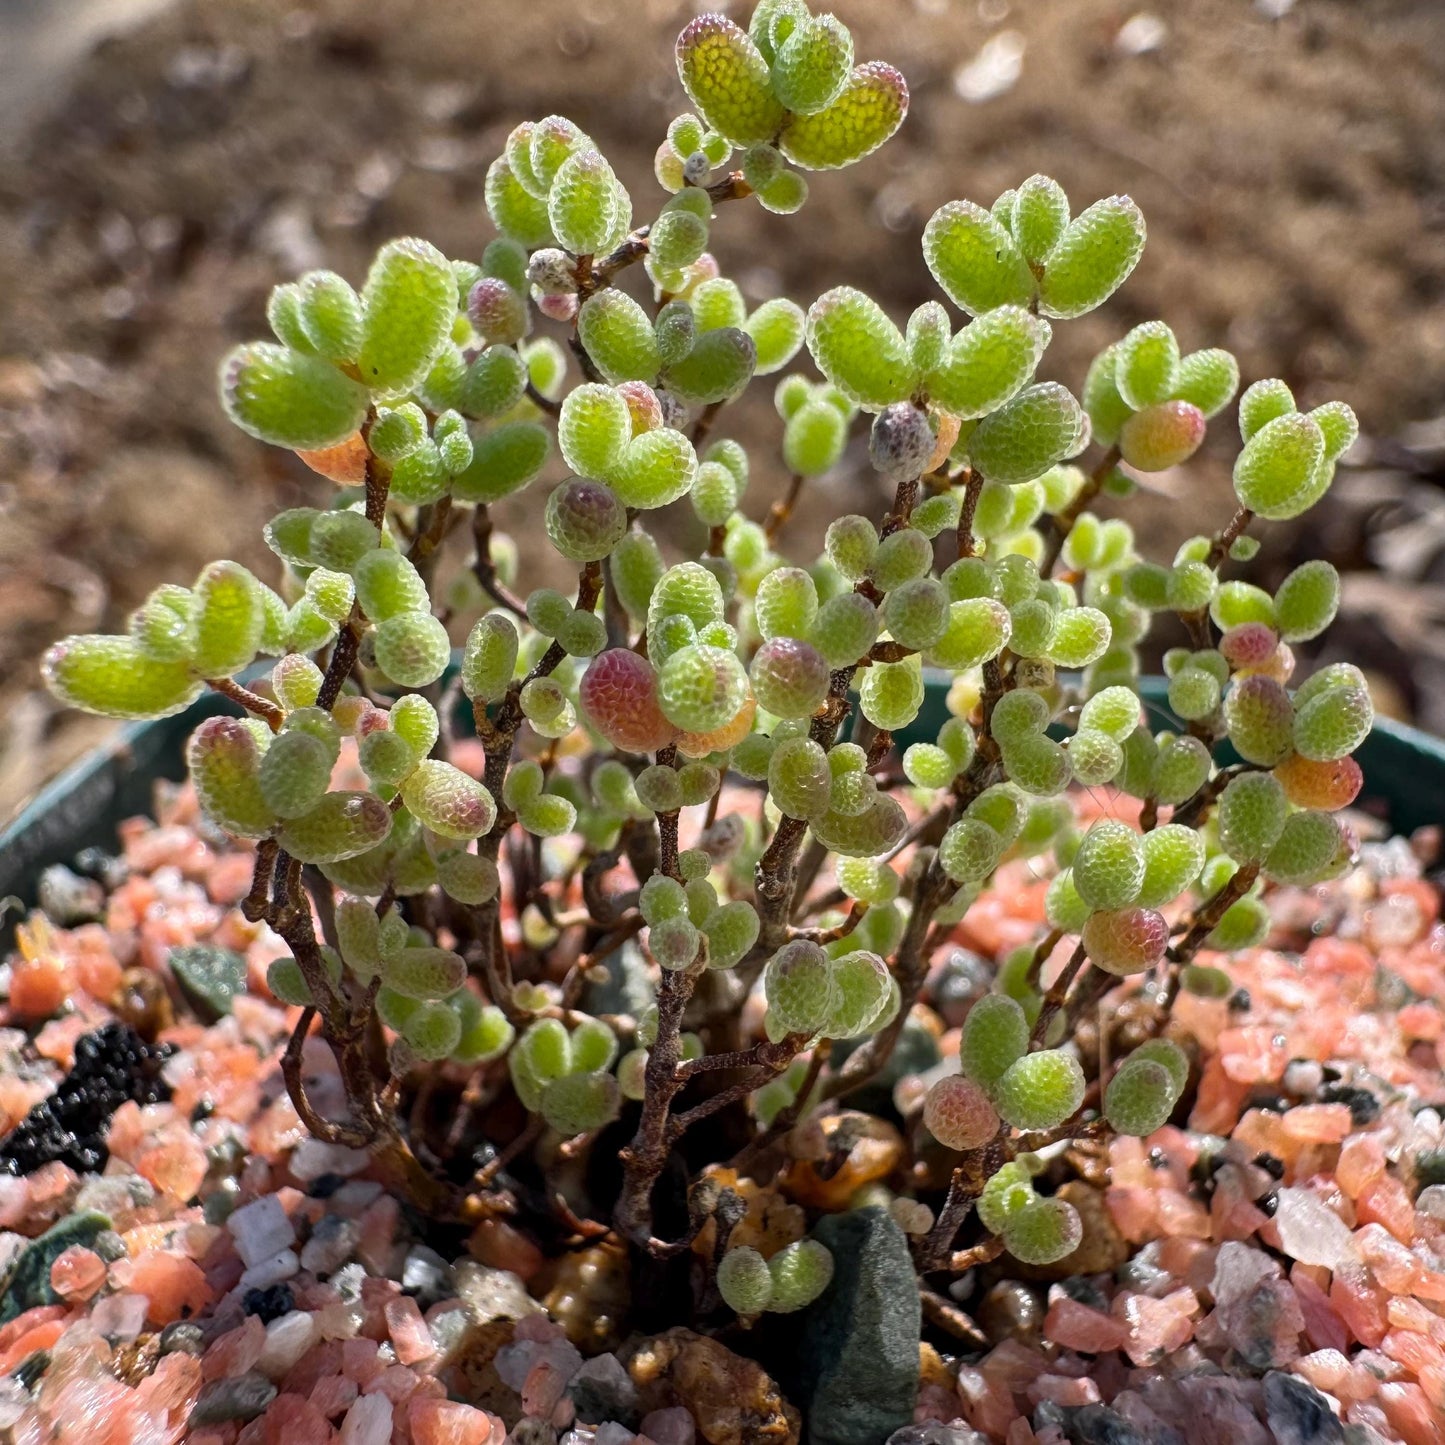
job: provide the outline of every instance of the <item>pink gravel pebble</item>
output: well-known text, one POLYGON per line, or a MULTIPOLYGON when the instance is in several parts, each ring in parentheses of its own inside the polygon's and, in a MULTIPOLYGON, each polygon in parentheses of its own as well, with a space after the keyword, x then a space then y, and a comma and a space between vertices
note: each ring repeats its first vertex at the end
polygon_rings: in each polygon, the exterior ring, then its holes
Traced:
POLYGON ((330 1375, 316 1382, 309 1395, 310 1402, 328 1419, 335 1419, 344 1413, 356 1399, 359 1393, 359 1388, 355 1381, 340 1375, 330 1375))
POLYGON ((1099 1387, 1089 1378, 1077 1378, 1054 1374, 1043 1374, 1030 1385, 1027 1392, 1029 1400, 1036 1405, 1048 1400, 1061 1406, 1076 1407, 1101 1402, 1099 1387))
POLYGON ((502 1445, 506 1435, 505 1425, 498 1416, 463 1403, 434 1399, 414 1400, 409 1404, 407 1416, 414 1445, 502 1445))
POLYGON ((415 1299, 405 1294, 385 1303, 385 1316, 390 1337, 400 1363, 408 1366, 432 1358, 436 1352, 434 1343, 415 1299))
POLYGON ((1130 1360, 1140 1366, 1157 1363, 1183 1346, 1193 1335, 1193 1325, 1188 1315, 1179 1308, 1173 1298, 1159 1300, 1143 1294, 1135 1294, 1125 1291, 1115 1298, 1113 1312, 1127 1332, 1124 1348, 1130 1360))
POLYGON ((326 1445, 334 1439, 334 1431, 326 1418, 309 1400, 294 1394, 280 1394, 270 1405, 265 1414, 266 1445, 326 1445))
POLYGON ((257 1316, 249 1315, 239 1327, 220 1336, 208 1347, 202 1360, 203 1375, 206 1381, 237 1377, 251 1370, 259 1359, 266 1342, 265 1327, 257 1316))
POLYGON ((379 1359, 377 1342, 364 1338, 341 1342, 341 1363, 344 1374, 363 1388, 386 1368, 385 1363, 379 1359))
POLYGON ((90 1299, 106 1280, 106 1266, 103 1260, 90 1249, 72 1245, 57 1256, 51 1267, 50 1282, 54 1291, 67 1301, 82 1302, 90 1299))
POLYGON ((382 1395, 394 1404, 400 1404, 410 1397, 419 1382, 417 1374, 405 1366, 397 1364, 386 1366, 362 1387, 363 1396, 382 1395))
POLYGON ((1120 1348, 1128 1333, 1122 1324, 1110 1316, 1074 1300, 1057 1286, 1050 1290, 1050 1306, 1044 1322, 1044 1333, 1049 1340, 1065 1348, 1096 1354, 1120 1348))

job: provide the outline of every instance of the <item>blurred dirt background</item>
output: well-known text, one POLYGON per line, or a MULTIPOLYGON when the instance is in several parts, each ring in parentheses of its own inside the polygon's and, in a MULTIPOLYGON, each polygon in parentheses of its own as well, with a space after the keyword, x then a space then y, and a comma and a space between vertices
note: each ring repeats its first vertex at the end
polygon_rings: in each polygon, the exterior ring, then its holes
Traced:
MULTIPOLYGON (((214 398, 214 366, 232 342, 262 334, 268 287, 309 267, 331 265, 357 281, 380 240, 416 231, 458 256, 477 256, 491 233, 481 200, 485 168, 517 120, 563 110, 601 143, 647 218, 659 199, 650 160, 669 118, 686 107, 672 64, 672 39, 697 7, 679 0, 178 0, 0 0, 0 819, 106 726, 58 713, 37 687, 36 658, 65 631, 111 629, 161 579, 189 580, 203 561, 226 555, 267 567, 258 527, 273 510, 318 496, 325 483, 231 428, 214 398)), ((1390 709, 1445 729, 1445 6, 1422 0, 1029 0, 831 0, 856 33, 860 58, 888 58, 909 77, 913 109, 900 135, 874 158, 840 175, 820 176, 800 217, 773 218, 751 203, 724 207, 714 227, 714 251, 753 299, 780 289, 804 304, 833 283, 863 284, 901 318, 935 292, 917 247, 928 214, 957 195, 985 202, 1036 170, 1059 177, 1077 205, 1127 190, 1147 213, 1150 244, 1129 285, 1100 313, 1059 327, 1043 372, 1078 387, 1090 355, 1139 320, 1164 315, 1188 348, 1222 343, 1239 353, 1246 379, 1283 375, 1306 405, 1340 395, 1359 411, 1366 435, 1307 532, 1273 532, 1253 571, 1268 584, 1302 556, 1325 553, 1349 570, 1345 612, 1328 645, 1373 667, 1390 709)), ((1155 552, 1228 516, 1235 435, 1226 417, 1185 475, 1163 477, 1135 520, 1155 552)), ((809 499, 788 540, 811 548, 829 517, 876 503, 860 446, 809 499)), ((763 394, 726 413, 722 431, 774 447, 781 429, 763 394)), ((538 556, 537 492, 497 510, 527 557, 538 556)), ((747 510, 760 517, 783 477, 760 449, 747 510)), ((685 541, 691 518, 677 515, 666 530, 685 541)))

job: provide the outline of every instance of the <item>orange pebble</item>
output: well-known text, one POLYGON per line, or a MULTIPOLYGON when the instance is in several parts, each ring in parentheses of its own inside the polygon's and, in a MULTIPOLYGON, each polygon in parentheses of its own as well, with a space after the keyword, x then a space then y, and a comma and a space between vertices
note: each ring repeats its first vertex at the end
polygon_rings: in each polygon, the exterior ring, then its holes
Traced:
POLYGON ((1397 1022, 1402 1034, 1408 1038, 1433 1041, 1439 1039, 1445 1031, 1445 1020, 1435 1004, 1423 1001, 1409 1004, 1399 1010, 1397 1022))
POLYGON ((32 959, 18 958, 13 962, 9 995, 9 1012, 14 1019, 36 1021, 48 1018, 60 1009, 67 995, 65 970, 58 958, 44 956, 32 959))
POLYGON ((1438 1369, 1445 1365, 1445 1358, 1438 1347, 1423 1334, 1409 1329, 1397 1329, 1390 1332, 1382 1343, 1381 1349, 1384 1354, 1402 1364, 1413 1374, 1418 1376, 1427 1368, 1438 1369))
POLYGON ((141 1151, 135 1161, 136 1171, 159 1190, 182 1202, 188 1201, 196 1194, 205 1178, 209 1167, 205 1151, 199 1140, 189 1132, 174 1134, 141 1151))
POLYGON ((1228 1134, 1239 1116, 1239 1110, 1249 1091, 1247 1086, 1226 1074, 1218 1054, 1207 1059, 1201 1079, 1194 1108, 1189 1121, 1192 1128, 1204 1132, 1228 1134))
POLYGON ((1289 1110, 1283 1115, 1283 1129, 1293 1138, 1311 1142, 1339 1143, 1347 1138, 1352 1126, 1350 1110, 1346 1104, 1313 1104, 1300 1106, 1289 1110))
POLYGON ((147 1319, 154 1325, 160 1326, 195 1315, 210 1301, 211 1291, 200 1268, 188 1258, 148 1249, 133 1261, 130 1288, 148 1297, 147 1319))
POLYGON ((60 1319, 53 1319, 35 1326, 19 1336, 0 1356, 0 1374, 6 1374, 32 1353, 50 1348, 65 1330, 66 1322, 60 1319))
POLYGON ((1352 1199, 1356 1199, 1385 1169, 1385 1155, 1382 1143, 1373 1135, 1363 1134, 1349 1138, 1342 1147, 1335 1175, 1340 1185, 1352 1199))
POLYGON ((1403 1243, 1409 1244, 1414 1237, 1415 1211, 1409 1195, 1401 1182, 1387 1174, 1379 1177, 1366 1187, 1356 1201, 1357 1223, 1362 1225, 1372 1222, 1381 1224, 1403 1243))
POLYGON ((1332 1280, 1329 1292, 1329 1302, 1355 1338, 1370 1348, 1376 1348, 1383 1340, 1387 1327, 1385 1311, 1381 1297, 1371 1285, 1365 1270, 1357 1268, 1336 1274, 1332 1280))
POLYGON ((1383 1383, 1378 1393, 1378 1400, 1390 1425, 1407 1445, 1436 1445, 1445 1435, 1445 1415, 1433 1408, 1422 1389, 1413 1383, 1383 1383))
POLYGON ((1431 924, 1440 916, 1441 902, 1437 889, 1424 879, 1414 878, 1384 879, 1380 886, 1381 895, 1385 897, 1404 895, 1412 898, 1426 924, 1431 924))
POLYGON ((0 1325, 0 1351, 5 1351, 18 1339, 30 1330, 48 1322, 64 1318, 68 1311, 64 1305, 46 1305, 36 1307, 22 1313, 4 1325, 0 1325))
POLYGON ((505 1426, 499 1417, 466 1404, 441 1399, 412 1397, 407 1406, 411 1437, 415 1445, 499 1445, 506 1433, 505 1426))

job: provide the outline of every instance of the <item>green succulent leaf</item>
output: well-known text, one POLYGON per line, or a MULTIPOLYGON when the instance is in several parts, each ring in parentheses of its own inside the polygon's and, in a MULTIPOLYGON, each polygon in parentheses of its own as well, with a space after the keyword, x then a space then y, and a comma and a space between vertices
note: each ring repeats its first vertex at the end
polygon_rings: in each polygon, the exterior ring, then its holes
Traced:
POLYGON ((1008 230, 989 212, 967 200, 948 202, 930 217, 923 234, 924 257, 934 278, 957 307, 976 316, 1003 305, 1026 306, 1035 294, 1034 277, 1008 230))
POLYGON ((339 443, 358 430, 366 416, 369 399, 366 389, 321 358, 274 343, 256 342, 235 348, 220 367, 220 393, 223 406, 233 422, 249 435, 271 444, 301 450, 315 450, 339 443))
POLYGON ((879 410, 910 395, 917 381, 904 336, 872 298, 850 287, 837 287, 821 296, 808 311, 806 331, 808 348, 820 370, 846 396, 868 410, 879 410))
POLYGON ((356 365, 362 381, 379 394, 401 395, 423 382, 435 356, 449 337, 458 302, 455 277, 445 256, 432 245, 416 238, 403 238, 384 245, 372 265, 361 295, 363 314, 361 345, 356 365))
POLYGON ((872 153, 896 132, 908 112, 909 94, 905 79, 892 67, 879 61, 856 67, 838 95, 820 111, 812 114, 790 114, 778 138, 778 146, 789 161, 805 170, 828 170, 846 167, 872 153))
POLYGON ((1147 237, 1144 219, 1136 204, 1127 196, 1114 196, 1095 203, 1068 224, 1048 260, 1039 288, 1042 314, 1058 318, 1076 317, 1099 306, 1123 283, 1139 260, 1147 237))
POLYGON ((943 408, 963 420, 982 418, 1005 404, 1029 382, 1050 339, 1049 324, 1017 306, 1005 304, 980 316, 953 338, 939 366, 926 378, 930 396, 943 408))
POLYGON ((773 93, 768 64, 748 34, 731 21, 715 13, 698 16, 680 33, 676 49, 678 74, 690 99, 711 126, 735 145, 744 146, 772 140, 785 118, 784 107, 773 93))

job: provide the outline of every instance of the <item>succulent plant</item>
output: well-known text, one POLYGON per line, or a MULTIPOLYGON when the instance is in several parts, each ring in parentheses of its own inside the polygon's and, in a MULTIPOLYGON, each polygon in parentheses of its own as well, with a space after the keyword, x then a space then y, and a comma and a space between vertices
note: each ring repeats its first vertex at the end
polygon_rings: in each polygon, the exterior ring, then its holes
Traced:
MULTIPOLYGON (((1119 1061, 1095 1091, 1072 1033, 1086 1004, 1119 978, 1144 978, 1164 1016, 1180 987, 1214 987, 1193 957, 1259 941, 1265 880, 1309 885, 1349 866, 1354 838, 1336 816, 1361 787, 1355 751, 1373 721, 1364 675, 1343 663, 1297 681, 1292 645, 1318 636, 1337 611, 1340 581, 1327 562, 1305 562, 1271 594, 1225 575, 1254 521, 1294 519, 1323 497, 1357 424, 1343 402, 1301 412, 1283 381, 1258 380, 1240 395, 1235 515, 1167 560, 1147 558, 1129 522, 1090 510, 1143 474, 1184 465, 1235 397, 1240 369, 1226 350, 1187 350, 1164 321, 1144 321, 1102 349, 1075 393, 1037 373, 1056 326, 1103 305, 1140 260, 1146 223, 1126 195, 1073 203, 1053 179, 1035 175, 991 201, 949 200, 925 224, 921 257, 941 293, 901 319, 841 277, 807 306, 781 295, 752 308, 709 248, 737 204, 806 215, 807 174, 852 166, 890 139, 909 107, 905 80, 881 61, 856 63, 847 27, 795 0, 763 0, 749 27, 702 14, 678 37, 677 70, 693 109, 670 123, 654 164, 667 198, 648 225, 596 142, 558 115, 518 124, 486 174, 485 207, 497 234, 479 259, 453 259, 416 237, 386 243, 359 287, 321 270, 276 288, 267 314, 276 338, 239 345, 220 365, 220 402, 250 437, 300 454, 332 492, 270 521, 270 582, 228 560, 148 597, 122 635, 69 637, 46 655, 46 682, 63 702, 116 719, 172 715, 210 686, 237 708, 195 730, 187 758, 202 808, 215 825, 257 843, 249 916, 272 923, 292 951, 268 970, 269 988, 336 1047, 355 1120, 331 1137, 371 1146, 426 1208, 455 1208, 457 1189, 423 1169, 387 1106, 388 1077, 358 1040, 385 1029, 391 1069, 488 1068, 554 1136, 587 1136, 624 1118, 633 1134, 613 1226, 653 1250, 651 1193, 679 1135, 712 1113, 770 1090, 769 1121, 865 1083, 889 1064, 941 940, 1009 857, 1037 857, 1049 874, 1049 936, 1007 958, 964 1022, 956 1061, 920 1095, 921 1122, 938 1147, 962 1156, 944 1218, 956 1230, 962 1201, 1020 1262, 1048 1264, 1078 1244, 1081 1221, 1067 1202, 1035 1192, 1028 1151, 1087 1131, 1147 1134, 1169 1118, 1188 1077, 1179 1049, 1154 1039, 1119 1061), (834 516, 819 552, 788 556, 783 540, 799 491, 843 464, 853 440, 876 474, 876 514, 834 516), (493 529, 490 506, 530 489, 549 545, 578 573, 575 590, 516 592, 515 548, 493 529), (583 971, 636 935, 650 968, 653 1009, 604 1021, 580 1010, 583 971), (774 465, 728 434, 729 404, 769 375, 787 492, 763 510, 746 493, 774 465), (1157 615, 1176 616, 1189 641, 1166 656, 1172 720, 1144 714, 1137 689, 1141 647, 1157 615), (699 556, 671 556, 650 529, 652 512, 687 500, 708 539, 699 556), (1104 816, 1080 834, 1065 796, 1073 783, 1139 799, 1138 824, 1104 816), (298 881, 305 864, 335 891, 336 947, 319 944, 298 881), (462 584, 438 584, 437 557, 463 512, 477 546, 462 584), (926 669, 947 675, 951 716, 920 731, 926 669), (456 694, 469 703, 482 757, 453 748, 456 694), (538 966, 564 933, 574 932, 570 972, 538 966), (700 1072, 724 1069, 734 1082, 678 1102, 700 1072), (707 1017, 693 1035, 682 1024, 709 973, 707 1017), (517 907, 520 939, 499 927, 504 892, 517 907), (757 1032, 739 1023, 755 989, 757 1032)), ((805 1308, 829 1283, 832 1255, 806 1238, 766 1257, 741 1245, 718 1253, 716 1288, 739 1315, 805 1308)), ((948 1265, 954 1238, 945 1226, 918 1245, 921 1267, 948 1265)))

